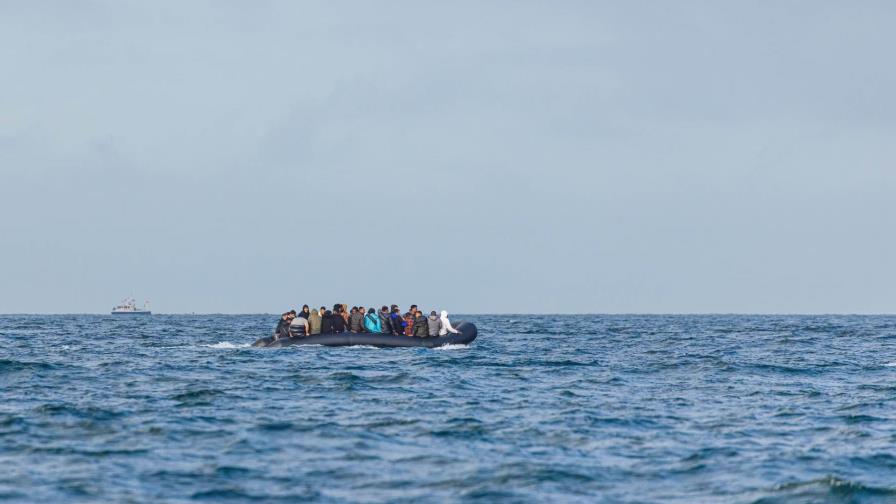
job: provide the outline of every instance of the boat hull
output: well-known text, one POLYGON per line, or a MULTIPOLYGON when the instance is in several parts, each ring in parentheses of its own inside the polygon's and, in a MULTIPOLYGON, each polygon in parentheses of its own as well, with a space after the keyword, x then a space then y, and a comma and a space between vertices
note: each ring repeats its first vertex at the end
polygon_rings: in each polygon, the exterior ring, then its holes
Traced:
POLYGON ((276 340, 272 337, 258 339, 252 346, 256 347, 277 348, 300 345, 347 346, 402 347, 424 347, 431 348, 454 344, 467 345, 477 337, 478 331, 474 324, 467 322, 459 322, 454 326, 460 333, 436 337, 412 337, 400 335, 369 333, 355 333, 347 332, 335 334, 320 334, 303 337, 293 337, 276 340))
POLYGON ((110 313, 113 315, 151 315, 151 311, 120 311, 118 312, 114 311, 110 313))

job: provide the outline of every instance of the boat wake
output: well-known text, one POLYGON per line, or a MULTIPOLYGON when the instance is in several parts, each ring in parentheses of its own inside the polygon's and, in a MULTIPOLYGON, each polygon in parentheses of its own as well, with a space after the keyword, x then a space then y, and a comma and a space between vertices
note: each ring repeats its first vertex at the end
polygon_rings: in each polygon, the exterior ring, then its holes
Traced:
POLYGON ((433 347, 433 350, 455 350, 468 349, 470 345, 462 344, 448 344, 441 346, 437 347, 433 347))
POLYGON ((203 346, 208 348, 221 349, 230 349, 247 348, 251 345, 247 343, 236 344, 228 342, 217 342, 219 343, 202 345, 203 346))

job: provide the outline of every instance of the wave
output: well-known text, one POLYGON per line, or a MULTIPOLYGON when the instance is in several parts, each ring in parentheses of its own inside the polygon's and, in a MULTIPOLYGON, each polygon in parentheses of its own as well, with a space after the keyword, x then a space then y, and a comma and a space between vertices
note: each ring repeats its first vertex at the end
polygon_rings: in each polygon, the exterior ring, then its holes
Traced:
POLYGON ((170 400, 178 402, 177 407, 183 407, 188 406, 190 407, 212 405, 216 399, 224 395, 223 391, 216 389, 200 389, 196 390, 189 390, 170 396, 170 400))
POLYGON ((814 480, 790 483, 779 485, 772 490, 773 495, 764 496, 753 501, 754 504, 766 504, 790 502, 796 501, 803 502, 860 502, 866 500, 886 497, 885 502, 892 502, 892 498, 896 495, 896 489, 890 488, 867 486, 857 482, 842 479, 832 476, 814 480))
POLYGON ((11 359, 0 359, 0 374, 24 371, 43 371, 59 369, 70 366, 64 365, 30 361, 23 361, 11 359))
POLYGON ((896 361, 892 362, 890 362, 883 364, 883 366, 888 367, 896 367, 896 361))
POLYGON ((462 344, 448 344, 441 346, 432 348, 435 350, 457 350, 468 349, 470 345, 462 344))
POLYGON ((250 347, 250 343, 244 343, 236 344, 228 342, 222 342, 224 341, 213 344, 206 344, 201 346, 209 348, 220 349, 233 349, 246 348, 250 347))

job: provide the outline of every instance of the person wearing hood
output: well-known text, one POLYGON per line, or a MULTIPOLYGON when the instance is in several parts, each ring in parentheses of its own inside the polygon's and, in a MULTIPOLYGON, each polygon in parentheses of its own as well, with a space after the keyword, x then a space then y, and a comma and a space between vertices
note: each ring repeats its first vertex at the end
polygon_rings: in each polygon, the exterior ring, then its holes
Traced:
POLYGON ((437 312, 433 310, 427 318, 428 332, 429 337, 438 337, 441 329, 441 321, 437 312))
POLYGON ((331 318, 332 322, 333 331, 331 332, 338 333, 342 333, 346 331, 346 323, 342 313, 333 313, 331 318))
POLYGON ((383 333, 381 318, 377 315, 375 308, 371 307, 368 311, 364 318, 364 327, 367 332, 376 334, 377 333, 383 333))
POLYGON ((311 335, 320 334, 321 332, 322 319, 318 310, 311 310, 309 314, 309 330, 311 335))
POLYGON ((303 304, 302 310, 298 313, 298 317, 305 318, 303 319, 308 320, 310 316, 310 311, 309 307, 306 303, 304 306, 303 304))
POLYGON ((322 318, 321 316, 321 334, 332 334, 334 331, 334 318, 339 316, 334 314, 329 310, 325 310, 322 318))
POLYGON ((426 318, 421 311, 416 311, 416 316, 414 320, 413 327, 413 336, 418 337, 424 338, 428 336, 429 332, 428 322, 426 318))
POLYGON ((448 334, 449 332, 453 334, 459 334, 459 331, 454 328, 451 324, 448 318, 448 312, 442 309, 440 318, 441 328, 439 332, 439 336, 443 336, 448 334))

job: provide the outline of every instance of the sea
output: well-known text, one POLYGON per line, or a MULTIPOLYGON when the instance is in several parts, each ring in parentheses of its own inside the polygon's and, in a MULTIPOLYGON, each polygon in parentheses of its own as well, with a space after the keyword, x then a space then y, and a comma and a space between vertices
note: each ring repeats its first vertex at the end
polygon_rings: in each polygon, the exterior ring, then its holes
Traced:
POLYGON ((433 349, 305 346, 276 349, 252 348, 252 341, 271 334, 276 315, 154 315, 147 317, 115 317, 107 315, 0 315, 0 501, 34 503, 323 502, 890 503, 896 502, 896 316, 602 315, 477 315, 452 317, 476 323, 480 336, 469 345, 433 349))

